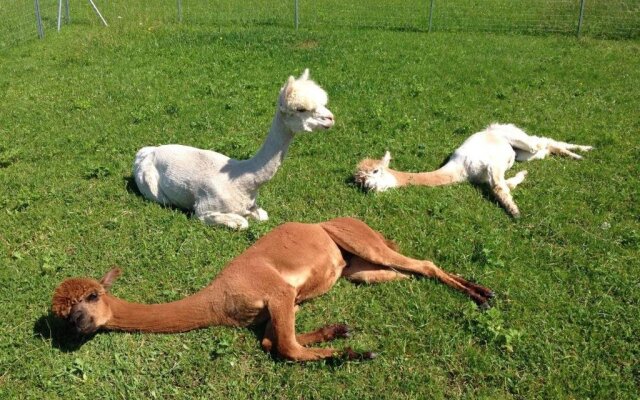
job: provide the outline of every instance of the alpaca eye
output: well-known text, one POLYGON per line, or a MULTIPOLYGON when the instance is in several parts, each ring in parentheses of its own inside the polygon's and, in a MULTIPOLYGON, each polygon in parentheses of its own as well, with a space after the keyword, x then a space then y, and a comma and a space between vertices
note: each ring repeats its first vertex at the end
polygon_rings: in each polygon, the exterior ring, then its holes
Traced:
POLYGON ((98 296, 97 293, 93 293, 88 296, 87 296, 86 300, 89 302, 94 302, 98 300, 98 296))
POLYGON ((300 107, 295 110, 298 112, 305 112, 308 110, 302 107, 300 107))
POLYGON ((379 169, 374 169, 373 172, 373 174, 377 174, 379 171, 379 169))

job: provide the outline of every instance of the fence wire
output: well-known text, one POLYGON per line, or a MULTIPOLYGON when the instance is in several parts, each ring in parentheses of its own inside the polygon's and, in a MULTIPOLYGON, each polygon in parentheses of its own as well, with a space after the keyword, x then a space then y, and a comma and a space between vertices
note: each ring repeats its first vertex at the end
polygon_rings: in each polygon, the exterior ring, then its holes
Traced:
MULTIPOLYGON (((218 0, 214 1, 194 0, 93 0, 110 26, 133 24, 148 26, 180 23, 184 24, 216 26, 261 25, 277 26, 289 29, 294 28, 295 4, 298 5, 298 22, 301 29, 359 28, 422 31, 463 31, 502 32, 544 34, 549 33, 576 34, 578 30, 580 7, 584 1, 584 14, 580 34, 601 38, 640 38, 640 0, 370 0, 366 1, 358 0, 218 0)), ((38 38, 35 10, 35 0, 0 0, 0 49, 38 38)), ((88 0, 69 0, 71 23, 82 25, 102 25, 88 0)), ((57 25, 58 0, 38 0, 45 35, 55 34, 57 25)))

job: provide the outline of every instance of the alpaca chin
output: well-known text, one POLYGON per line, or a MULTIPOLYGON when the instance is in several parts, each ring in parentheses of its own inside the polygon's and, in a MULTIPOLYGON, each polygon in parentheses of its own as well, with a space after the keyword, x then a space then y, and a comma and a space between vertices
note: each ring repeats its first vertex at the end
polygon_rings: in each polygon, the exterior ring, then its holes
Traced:
POLYGON ((376 178, 374 177, 370 177, 367 179, 365 179, 364 185, 367 190, 372 191, 379 192, 383 192, 391 188, 393 188, 398 184, 394 176, 389 174, 384 174, 384 175, 376 178))

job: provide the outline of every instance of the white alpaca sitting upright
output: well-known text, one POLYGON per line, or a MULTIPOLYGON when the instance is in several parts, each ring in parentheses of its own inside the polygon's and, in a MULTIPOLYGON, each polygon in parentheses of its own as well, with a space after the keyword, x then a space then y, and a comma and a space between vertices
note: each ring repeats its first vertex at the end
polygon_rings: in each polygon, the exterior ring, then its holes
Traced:
POLYGON ((520 212, 511 195, 510 191, 524 180, 528 171, 521 171, 511 178, 505 179, 505 172, 514 164, 514 160, 525 161, 545 158, 549 154, 565 155, 575 159, 583 158, 570 150, 590 151, 593 147, 566 143, 543 137, 531 136, 512 124, 492 124, 483 131, 473 134, 455 151, 444 166, 435 171, 419 173, 411 173, 396 171, 388 168, 391 156, 388 150, 382 160, 365 159, 360 162, 354 175, 355 182, 366 189, 380 192, 390 188, 411 185, 437 186, 467 181, 478 183, 488 183, 495 197, 511 216, 518 217, 520 212))
POLYGON ((194 211, 197 218, 207 224, 222 224, 234 229, 244 229, 248 227, 248 215, 261 221, 268 219, 268 214, 255 203, 259 188, 273 177, 281 164, 294 135, 299 132, 310 132, 321 129, 328 129, 334 125, 334 116, 326 107, 328 97, 325 91, 309 78, 309 72, 307 68, 298 80, 291 75, 280 92, 276 112, 266 140, 256 155, 249 160, 236 160, 216 152, 174 144, 155 147, 144 147, 137 152, 133 167, 133 173, 138 189, 148 199, 166 205, 170 205, 194 211))

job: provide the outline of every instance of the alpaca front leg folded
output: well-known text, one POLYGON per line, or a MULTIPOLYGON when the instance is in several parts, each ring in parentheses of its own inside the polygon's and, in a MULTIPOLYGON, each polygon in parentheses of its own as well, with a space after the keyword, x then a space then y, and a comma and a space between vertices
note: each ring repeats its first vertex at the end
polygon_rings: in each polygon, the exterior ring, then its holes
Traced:
POLYGON ((525 170, 522 171, 518 172, 514 177, 510 178, 505 181, 509 189, 513 190, 514 189, 521 183, 523 182, 528 172, 525 170))
POLYGON ((266 221, 269 219, 268 214, 265 210, 259 207, 255 206, 249 210, 249 214, 248 215, 252 217, 258 221, 266 221))
POLYGON ((229 213, 207 212, 205 213, 196 215, 199 220, 206 224, 211 225, 223 225, 228 227, 232 229, 240 230, 247 229, 249 225, 248 220, 242 216, 237 214, 229 213))

